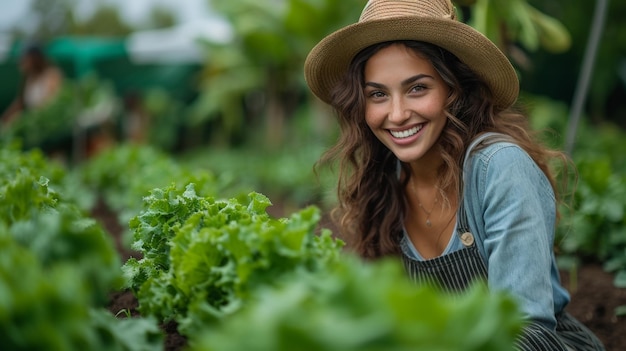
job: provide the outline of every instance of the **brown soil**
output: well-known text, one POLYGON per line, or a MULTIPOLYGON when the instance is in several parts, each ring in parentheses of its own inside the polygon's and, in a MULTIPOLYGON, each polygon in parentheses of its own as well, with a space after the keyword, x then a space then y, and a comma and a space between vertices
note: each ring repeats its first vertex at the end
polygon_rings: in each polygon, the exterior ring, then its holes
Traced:
MULTIPOLYGON (((563 284, 572 295, 572 301, 567 309, 569 313, 585 324, 588 328, 592 330, 604 344, 607 351, 613 351, 626 350, 626 316, 616 316, 615 309, 619 306, 626 305, 626 289, 617 289, 613 283, 614 277, 602 269, 601 264, 593 262, 586 262, 575 273, 569 272, 561 272, 563 284)), ((93 214, 114 237, 121 256, 124 260, 131 256, 138 257, 137 253, 127 249, 122 244, 120 238, 123 228, 117 221, 117 217, 100 202, 93 214)), ((108 309, 122 319, 127 314, 118 312, 125 310, 135 317, 139 314, 137 310, 137 301, 131 292, 127 291, 111 293, 108 309)), ((187 340, 176 332, 176 326, 173 322, 161 326, 166 338, 164 347, 165 351, 183 350, 187 340)))
POLYGON ((575 273, 575 279, 570 279, 570 272, 561 272, 562 282, 572 296, 572 300, 567 309, 571 314, 592 330, 605 345, 607 351, 613 351, 626 350, 626 316, 616 316, 615 309, 620 306, 626 305, 626 289, 615 288, 614 282, 614 276, 604 271, 601 265, 597 263, 585 263, 575 273), (577 284, 570 284, 572 280, 577 280, 577 284))

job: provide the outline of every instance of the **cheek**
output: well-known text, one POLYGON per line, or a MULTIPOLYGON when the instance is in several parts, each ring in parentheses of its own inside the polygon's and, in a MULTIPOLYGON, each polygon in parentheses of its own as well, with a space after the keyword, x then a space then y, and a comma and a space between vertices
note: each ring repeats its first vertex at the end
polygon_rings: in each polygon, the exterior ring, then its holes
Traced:
POLYGON ((443 119, 447 118, 444 111, 445 109, 445 100, 443 99, 433 99, 429 105, 424 107, 424 113, 427 114, 433 118, 443 118, 443 119))
POLYGON ((365 111, 365 120, 367 125, 371 128, 376 128, 382 123, 383 119, 383 118, 378 117, 381 115, 379 111, 375 108, 371 106, 366 106, 365 111))

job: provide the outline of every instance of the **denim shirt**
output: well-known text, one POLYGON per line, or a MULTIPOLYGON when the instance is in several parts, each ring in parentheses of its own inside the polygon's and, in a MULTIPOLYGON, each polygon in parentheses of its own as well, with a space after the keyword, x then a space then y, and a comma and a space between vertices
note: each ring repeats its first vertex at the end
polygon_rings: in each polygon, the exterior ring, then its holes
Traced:
POLYGON ((468 158, 464 168, 464 205, 467 212, 470 229, 478 239, 477 243, 479 250, 485 259, 488 270, 488 284, 491 290, 504 290, 509 292, 517 299, 522 312, 526 317, 538 322, 553 330, 556 326, 555 314, 561 312, 570 300, 569 294, 561 285, 553 249, 556 220, 556 203, 554 193, 548 179, 526 152, 517 145, 507 142, 496 142, 473 152, 468 158))
MULTIPOLYGON (((469 226, 488 271, 488 285, 491 291, 506 291, 515 298, 524 317, 539 323, 552 330, 556 328, 556 314, 561 313, 570 300, 569 294, 561 285, 553 249, 556 216, 555 197, 548 179, 525 151, 515 144, 499 139, 473 151, 467 158, 464 167, 464 204, 469 226)), ((453 235, 443 254, 450 253, 463 247, 457 235, 453 235)), ((423 260, 405 235, 401 244, 405 250, 408 245, 414 258, 423 260)))

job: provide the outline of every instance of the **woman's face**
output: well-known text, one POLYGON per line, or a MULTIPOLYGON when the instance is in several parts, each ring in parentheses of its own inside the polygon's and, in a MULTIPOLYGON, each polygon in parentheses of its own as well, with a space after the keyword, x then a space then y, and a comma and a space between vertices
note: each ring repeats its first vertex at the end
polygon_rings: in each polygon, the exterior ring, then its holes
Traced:
POLYGON ((366 63, 364 72, 365 84, 364 88, 365 102, 365 115, 366 123, 381 142, 395 154, 398 159, 404 162, 416 161, 431 153, 439 153, 434 146, 446 123, 447 118, 444 113, 444 106, 450 90, 430 62, 402 44, 393 44, 375 53, 366 63))

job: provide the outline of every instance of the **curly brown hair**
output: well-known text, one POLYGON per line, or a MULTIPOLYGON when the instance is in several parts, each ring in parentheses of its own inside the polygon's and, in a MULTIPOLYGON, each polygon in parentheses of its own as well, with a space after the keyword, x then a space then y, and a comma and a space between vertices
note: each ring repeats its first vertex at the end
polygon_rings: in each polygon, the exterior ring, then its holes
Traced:
MULTIPOLYGON (((337 189, 338 205, 332 212, 333 218, 340 230, 339 234, 355 252, 367 259, 399 254, 399 241, 402 235, 406 203, 404 190, 409 180, 408 164, 400 163, 392 152, 377 139, 365 121, 364 70, 367 60, 381 49, 397 42, 379 43, 363 50, 356 55, 341 82, 332 93, 332 106, 337 114, 341 132, 338 141, 321 158, 318 165, 339 161, 339 172, 337 189), (398 164, 400 164, 403 176, 399 177, 398 164)), ((512 108, 501 109, 494 105, 490 89, 470 68, 448 51, 432 44, 415 41, 399 41, 418 55, 429 60, 450 89, 445 108, 447 123, 435 147, 439 148, 444 161, 438 170, 438 189, 448 204, 447 194, 462 194, 461 174, 464 154, 469 144, 481 133, 494 132, 502 134, 525 150, 532 158, 549 179, 558 198, 555 177, 549 166, 550 160, 555 158, 567 163, 567 158, 563 153, 548 149, 539 142, 536 134, 531 131, 526 116, 512 108)))

